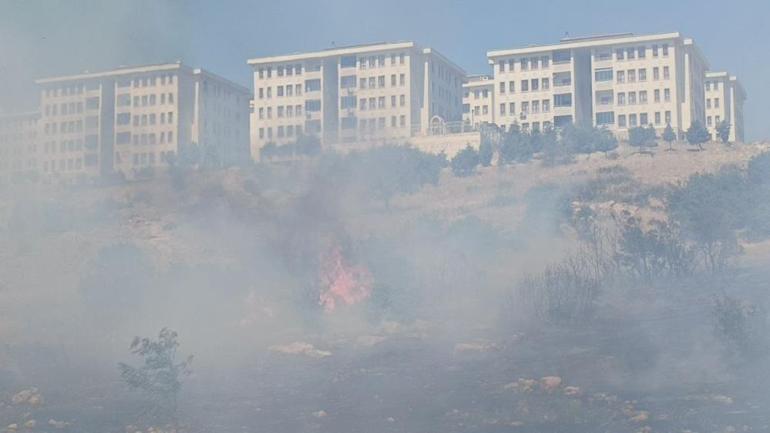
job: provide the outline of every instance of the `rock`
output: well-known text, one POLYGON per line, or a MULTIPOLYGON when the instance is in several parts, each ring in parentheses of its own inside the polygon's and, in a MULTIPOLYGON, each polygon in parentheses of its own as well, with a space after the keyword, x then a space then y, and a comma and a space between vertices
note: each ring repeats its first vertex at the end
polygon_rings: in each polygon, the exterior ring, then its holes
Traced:
POLYGON ((552 392, 556 390, 561 386, 562 382, 562 378, 557 376, 547 376, 540 379, 540 384, 542 389, 547 392, 552 392))
POLYGON ((313 416, 317 418, 322 418, 328 416, 327 412, 323 410, 318 410, 320 411, 313 412, 313 416))
POLYGON ((517 382, 510 383, 504 386, 504 389, 510 390, 514 390, 518 392, 532 392, 537 384, 537 381, 533 379, 518 379, 517 382))
POLYGON ((580 388, 575 386, 566 386, 563 391, 565 396, 570 396, 574 397, 575 396, 579 396, 581 392, 580 388))
POLYGON ((21 405, 22 404, 27 404, 33 406, 39 406, 42 402, 42 397, 39 392, 38 389, 34 387, 20 391, 14 395, 13 395, 11 400, 13 404, 21 405))
POLYGON ((36 420, 32 419, 27 421, 23 425, 25 429, 31 429, 35 428, 36 424, 36 420))
POLYGON ((53 419, 49 419, 48 424, 49 425, 53 427, 53 428, 60 429, 66 428, 69 424, 68 422, 62 421, 58 421, 53 419))
POLYGON ((465 352, 488 352, 494 350, 498 350, 499 348, 496 344, 487 342, 474 342, 470 343, 456 343, 454 350, 456 353, 465 352))
POLYGON ((649 412, 645 411, 640 411, 629 419, 631 420, 631 421, 639 423, 643 423, 648 421, 650 417, 649 412))
POLYGON ((332 355, 331 352, 316 349, 312 344, 304 342, 296 342, 286 345, 280 345, 272 346, 268 349, 273 352, 292 355, 303 355, 312 358, 324 358, 332 355))
POLYGON ((395 418, 391 417, 388 417, 386 420, 387 422, 392 423, 396 421, 395 418))
POLYGON ((16 432, 18 428, 18 424, 16 424, 14 423, 7 426, 6 429, 9 432, 16 432))

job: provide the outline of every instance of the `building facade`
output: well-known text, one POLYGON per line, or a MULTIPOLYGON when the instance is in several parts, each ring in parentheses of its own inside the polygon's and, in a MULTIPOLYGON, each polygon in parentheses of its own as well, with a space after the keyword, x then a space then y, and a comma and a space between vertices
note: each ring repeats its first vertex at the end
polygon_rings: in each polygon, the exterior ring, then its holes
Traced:
POLYGON ((537 129, 569 123, 606 127, 622 137, 630 127, 652 125, 661 130, 668 124, 682 134, 694 120, 705 122, 705 109, 703 95, 703 83, 708 64, 691 39, 682 37, 678 32, 639 36, 625 34, 583 38, 564 38, 557 44, 487 52, 489 63, 493 66, 497 124, 506 127, 516 123, 524 129, 537 129))
POLYGON ((41 114, 39 138, 39 169, 42 175, 57 178, 90 178, 118 173, 133 178, 148 170, 166 167, 176 161, 181 151, 198 146, 224 163, 238 157, 248 158, 248 89, 202 70, 190 68, 180 63, 123 68, 108 71, 42 79, 37 81, 41 89, 41 114))
POLYGON ((744 142, 743 107, 746 96, 745 91, 735 76, 731 76, 726 72, 707 72, 705 83, 705 98, 706 120, 705 125, 714 139, 719 140, 717 128, 722 121, 727 121, 730 127, 728 142, 744 142))
POLYGON ((37 112, 30 112, 0 116, 0 184, 12 182, 22 177, 27 178, 35 176, 38 166, 37 156, 38 152, 38 122, 41 114, 37 112))
POLYGON ((254 103, 251 123, 253 127, 252 154, 256 156, 262 146, 268 143, 283 144, 294 142, 301 135, 313 135, 319 137, 324 145, 352 146, 356 144, 405 140, 412 136, 427 132, 448 122, 459 122, 462 118, 461 97, 464 71, 433 49, 419 47, 413 42, 383 43, 331 49, 316 52, 250 59, 247 63, 254 69, 254 103))
POLYGON ((496 123, 495 110, 497 106, 495 103, 495 89, 493 77, 486 75, 477 75, 473 76, 468 76, 463 86, 463 123, 475 129, 486 123, 491 124, 496 123))

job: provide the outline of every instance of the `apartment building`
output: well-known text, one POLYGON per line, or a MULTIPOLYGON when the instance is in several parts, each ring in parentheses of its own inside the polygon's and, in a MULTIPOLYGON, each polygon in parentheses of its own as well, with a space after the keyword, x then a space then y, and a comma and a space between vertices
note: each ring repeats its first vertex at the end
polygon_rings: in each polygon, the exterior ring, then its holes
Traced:
POLYGON ((551 125, 558 126, 568 123, 606 127, 624 137, 629 128, 651 124, 662 130, 668 124, 683 133, 694 120, 705 121, 705 112, 703 83, 708 64, 692 40, 677 33, 648 35, 623 34, 580 38, 565 38, 556 44, 487 52, 489 63, 493 65, 497 123, 505 127, 517 122, 523 129, 537 129, 551 125))
POLYGON ((743 105, 747 95, 735 76, 731 76, 726 72, 707 72, 705 82, 705 100, 706 120, 705 125, 714 139, 718 141, 717 127, 723 121, 727 121, 730 126, 729 142, 744 142, 743 105))
POLYGON ((475 75, 467 77, 463 86, 463 121, 465 125, 469 125, 475 129, 486 123, 492 124, 495 123, 495 90, 494 77, 487 75, 475 75))
POLYGON ((88 178, 116 173, 132 178, 150 169, 166 167, 177 159, 179 152, 187 146, 198 145, 223 163, 248 155, 248 102, 250 93, 248 89, 200 69, 192 69, 180 63, 118 68, 114 70, 41 79, 36 82, 41 88, 41 102, 39 169, 43 175, 55 178, 88 178))
POLYGON ((21 177, 33 177, 37 170, 37 158, 38 146, 37 141, 39 112, 31 112, 6 115, 0 116, 0 184, 11 182, 21 177))
POLYGON ((464 73, 462 69, 431 48, 419 48, 414 42, 399 42, 343 47, 314 52, 257 58, 248 61, 254 72, 254 105, 251 123, 253 127, 252 155, 257 155, 258 149, 267 143, 283 144, 293 142, 301 135, 316 135, 327 145, 379 142, 404 140, 417 134, 425 133, 448 122, 459 122, 462 118, 461 98, 464 73))

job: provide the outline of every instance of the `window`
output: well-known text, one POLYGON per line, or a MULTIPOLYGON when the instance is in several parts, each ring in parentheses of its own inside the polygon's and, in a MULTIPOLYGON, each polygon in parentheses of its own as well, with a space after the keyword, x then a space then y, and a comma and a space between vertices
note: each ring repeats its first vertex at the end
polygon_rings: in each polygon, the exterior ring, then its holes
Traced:
POLYGON ((714 108, 720 108, 720 103, 719 98, 714 98, 714 108))
POLYGON ((670 102, 671 98, 670 89, 666 88, 665 90, 664 88, 664 98, 665 102, 670 102))
POLYGON ((646 47, 642 46, 641 46, 637 48, 638 59, 639 58, 641 59, 646 57, 646 47))
POLYGON ((624 50, 620 48, 616 49, 616 60, 623 60, 625 56, 624 55, 624 50))
POLYGON ((377 78, 378 83, 378 87, 383 88, 385 87, 385 77, 384 75, 382 75, 377 78))
POLYGON ((277 86, 276 89, 276 96, 279 97, 283 97, 284 95, 284 86, 277 86))
POLYGON ((405 86, 406 82, 405 81, 405 74, 401 73, 399 77, 399 85, 401 86, 405 86))
POLYGON ((660 91, 659 89, 655 89, 654 92, 654 101, 655 103, 659 103, 660 101, 660 91))
POLYGON ((636 70, 628 70, 627 73, 627 78, 629 83, 637 82, 636 81, 636 70))
POLYGON ((384 109, 385 107, 385 98, 386 97, 382 96, 378 98, 377 108, 384 109))
MULTIPOLYGON (((357 81, 357 77, 354 75, 350 75, 346 76, 341 76, 340 79, 340 88, 344 89, 353 88, 356 86, 357 81)), ((287 86, 287 90, 292 88, 290 87, 292 86, 287 86)))
POLYGON ((130 132, 121 132, 116 134, 116 144, 129 144, 131 141, 131 137, 132 137, 130 132))
POLYGON ((305 81, 305 91, 307 92, 320 91, 321 89, 321 80, 319 79, 311 79, 305 81))
POLYGON ((539 89, 539 80, 537 79, 532 79, 531 82, 531 90, 534 91, 538 91, 539 89))
POLYGON ((600 48, 595 52, 594 56, 597 61, 611 60, 612 56, 612 52, 611 49, 605 48, 600 48))
POLYGON ((549 78, 542 78, 541 83, 541 88, 544 90, 548 90, 550 87, 550 82, 549 78))
POLYGON ((510 102, 509 105, 509 115, 515 115, 516 111, 515 108, 515 104, 514 102, 510 102))
POLYGON ((529 69, 529 62, 527 58, 521 58, 520 61, 520 70, 524 71, 529 69))
POLYGON ((595 81, 599 82, 608 81, 612 81, 613 77, 613 72, 612 68, 605 68, 601 69, 597 69, 595 72, 595 81))
POLYGON ((482 108, 482 113, 485 115, 487 115, 489 111, 487 105, 484 105, 482 108))
POLYGON ((522 102, 521 105, 521 109, 523 113, 528 113, 530 112, 529 107, 529 102, 522 102))
POLYGON ((355 117, 349 116, 351 117, 343 117, 341 120, 341 129, 353 129, 357 128, 357 118, 355 117))
POLYGON ((564 94, 558 94, 554 95, 554 107, 571 107, 572 105, 572 95, 571 93, 568 93, 564 94))
POLYGON ((396 95, 392 95, 391 98, 391 107, 396 107, 397 103, 396 100, 396 95))
POLYGON ((550 111, 550 100, 545 99, 547 100, 542 100, 542 104, 541 104, 543 113, 546 113, 550 111))
POLYGON ((625 72, 623 71, 618 71, 617 74, 617 83, 624 83, 625 81, 625 72))
POLYGON ((278 106, 276 110, 276 114, 277 118, 283 118, 284 116, 285 109, 284 106, 278 106))
POLYGON ((118 113, 116 117, 116 123, 119 125, 126 125, 130 124, 131 118, 131 114, 129 113, 118 113))
POLYGON ((131 96, 128 94, 121 94, 117 96, 117 106, 130 106, 131 104, 131 96))
POLYGON ((503 60, 499 60, 498 63, 498 71, 501 73, 505 72, 505 61, 503 60))
POLYGON ((611 112, 597 112, 596 115, 596 124, 599 125, 603 125, 614 124, 615 121, 614 116, 614 112, 610 111, 611 112))
MULTIPOLYGON (((287 98, 293 96, 293 91, 294 87, 291 85, 286 85, 285 90, 287 98)), ((355 81, 354 84, 355 86, 355 81)))
POLYGON ((711 127, 712 125, 713 127, 712 118, 711 116, 707 116, 707 126, 711 127))
POLYGON ((520 88, 522 92, 526 92, 529 91, 529 80, 522 80, 521 83, 520 88))
POLYGON ((400 106, 405 106, 405 95, 400 95, 399 100, 400 98, 400 106))
POLYGON ((626 103, 626 94, 623 92, 617 94, 617 104, 620 105, 625 105, 626 103))
POLYGON ((634 127, 638 126, 637 119, 637 115, 635 114, 630 114, 628 117, 629 121, 629 125, 630 127, 634 127))
POLYGON ((515 93, 515 81, 509 81, 508 85, 508 89, 510 93, 515 93))
POLYGON ((367 108, 367 99, 365 98, 361 98, 359 101, 359 109, 362 110, 366 110, 367 108))
POLYGON ((396 74, 392 74, 391 77, 391 87, 395 87, 397 84, 397 78, 396 74))
POLYGON ((655 45, 652 45, 652 53, 653 57, 658 57, 658 48, 659 48, 657 44, 653 44, 655 45))
POLYGON ((613 90, 605 90, 603 91, 596 91, 596 105, 611 105, 613 102, 613 90))
POLYGON ((648 95, 647 91, 640 91, 639 94, 639 100, 640 104, 646 104, 648 101, 647 95, 648 95))
POLYGON ((665 80, 671 79, 670 78, 670 71, 668 66, 664 66, 663 71, 663 75, 665 80))
POLYGON ((659 67, 654 67, 653 70, 653 80, 657 81, 658 80, 660 79, 660 74, 659 67))
POLYGON ((721 124, 720 117, 720 116, 715 116, 715 123, 717 126, 720 122, 721 124))
POLYGON ((500 82, 499 85, 499 92, 500 94, 504 94, 505 93, 506 83, 504 82, 500 82))
POLYGON ((635 59, 636 55, 636 49, 632 47, 631 48, 627 48, 626 53, 626 55, 629 60, 631 59, 635 59))
POLYGON ((640 124, 643 126, 645 126, 649 123, 648 118, 648 114, 646 113, 641 113, 639 116, 640 120, 640 124))
POLYGON ((91 110, 99 109, 99 98, 97 97, 90 97, 86 99, 86 109, 91 110))
POLYGON ((627 126, 626 119, 626 115, 618 115, 617 122, 618 120, 618 126, 621 127, 625 128, 627 126))
POLYGON ((711 108, 712 106, 710 97, 709 99, 706 99, 706 108, 711 108))
POLYGON ((340 60, 340 67, 343 68, 354 68, 356 65, 357 60, 355 56, 342 56, 340 60))
POLYGON ((629 92, 628 95, 628 104, 631 105, 635 105, 637 101, 636 94, 637 96, 636 92, 629 92))
POLYGON ((665 111, 665 120, 667 124, 670 124, 671 122, 671 111, 665 111))
POLYGON ((540 101, 532 101, 531 104, 531 112, 534 113, 539 113, 540 111, 540 101))
POLYGON ((506 105, 505 103, 501 103, 500 106, 500 112, 499 110, 500 115, 505 115, 506 111, 506 105))
POLYGON ((646 81, 647 79, 646 71, 648 71, 644 68, 638 70, 638 75, 639 81, 646 81))
POLYGON ((669 45, 667 44, 663 44, 662 47, 662 54, 664 57, 669 55, 669 45))
POLYGON ((569 50, 558 50, 553 52, 553 62, 556 64, 567 63, 571 61, 571 51, 569 50))

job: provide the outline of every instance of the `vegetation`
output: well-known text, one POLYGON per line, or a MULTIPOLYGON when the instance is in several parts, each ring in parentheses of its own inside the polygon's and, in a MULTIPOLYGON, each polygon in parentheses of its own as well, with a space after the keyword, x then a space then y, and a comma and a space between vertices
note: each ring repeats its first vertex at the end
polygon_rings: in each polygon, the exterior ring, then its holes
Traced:
POLYGON ((671 123, 667 123, 666 127, 663 132, 661 138, 668 144, 669 148, 668 151, 673 150, 672 145, 673 143, 676 139, 676 134, 670 124, 671 123))
POLYGON ((686 137, 689 144, 697 146, 699 150, 703 150, 703 143, 707 142, 711 139, 710 135, 707 130, 700 122, 696 120, 691 125, 688 129, 686 133, 686 137))
POLYGON ((470 146, 468 145, 453 158, 451 162, 451 167, 454 175, 463 177, 473 174, 480 161, 480 157, 478 152, 470 146))
POLYGON ((178 395, 182 386, 182 379, 191 373, 190 366, 193 356, 189 356, 182 361, 177 361, 177 352, 179 345, 176 331, 164 328, 160 331, 157 339, 135 337, 130 346, 131 353, 142 358, 143 364, 137 368, 124 363, 119 363, 119 371, 124 382, 132 389, 142 392, 148 400, 148 414, 155 420, 166 422, 172 422, 176 421, 178 395))
POLYGON ((647 148, 656 146, 656 132, 653 126, 649 125, 648 127, 634 127, 629 130, 629 145, 639 149, 639 152, 650 152, 645 150, 647 148))
POLYGON ((730 124, 726 120, 722 120, 716 127, 717 134, 719 138, 723 144, 727 144, 729 140, 730 130, 730 124))
POLYGON ((264 145, 260 150, 260 160, 268 160, 276 158, 281 159, 291 158, 299 156, 318 156, 321 152, 321 146, 320 139, 314 135, 300 135, 295 141, 281 145, 271 142, 264 145))

